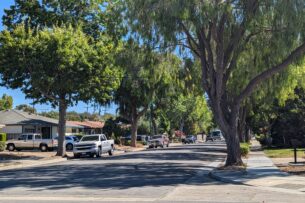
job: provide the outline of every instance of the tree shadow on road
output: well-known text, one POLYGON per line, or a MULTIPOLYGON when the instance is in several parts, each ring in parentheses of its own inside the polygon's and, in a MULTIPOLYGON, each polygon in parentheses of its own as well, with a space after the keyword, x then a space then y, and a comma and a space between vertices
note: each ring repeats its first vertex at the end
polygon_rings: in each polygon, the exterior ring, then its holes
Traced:
POLYGON ((70 160, 61 164, 44 166, 33 168, 22 169, 11 171, 5 171, 1 172, 0 183, 0 192, 10 188, 22 187, 36 191, 57 190, 64 190, 68 188, 77 188, 81 187, 89 189, 121 189, 136 188, 150 186, 154 187, 178 185, 179 184, 192 184, 192 181, 186 182, 200 171, 207 173, 213 168, 204 164, 216 161, 223 161, 225 157, 224 148, 219 152, 215 151, 211 152, 201 147, 192 146, 194 147, 177 149, 174 151, 170 148, 162 150, 150 151, 146 151, 138 153, 129 153, 121 156, 105 157, 98 159, 90 159, 70 160), (164 150, 168 150, 166 153, 164 150))

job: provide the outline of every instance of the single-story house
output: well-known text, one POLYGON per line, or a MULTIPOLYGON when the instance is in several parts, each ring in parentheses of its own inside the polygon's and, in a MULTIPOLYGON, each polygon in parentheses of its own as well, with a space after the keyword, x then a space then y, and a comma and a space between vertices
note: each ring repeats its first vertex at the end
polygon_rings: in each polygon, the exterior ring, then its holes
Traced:
MULTIPOLYGON (((18 110, 8 110, 0 111, 0 122, 6 126, 0 129, 0 133, 7 133, 7 139, 13 139, 17 138, 20 134, 25 133, 41 133, 43 138, 47 139, 50 138, 55 138, 58 134, 58 120, 38 115, 18 110)), ((78 134, 82 131, 84 127, 82 126, 70 123, 67 122, 66 129, 67 134, 78 134)))
POLYGON ((80 133, 87 134, 98 134, 102 133, 102 130, 104 126, 104 122, 96 121, 90 121, 86 120, 81 122, 79 121, 67 121, 68 124, 82 126, 83 128, 84 129, 80 129, 80 133))

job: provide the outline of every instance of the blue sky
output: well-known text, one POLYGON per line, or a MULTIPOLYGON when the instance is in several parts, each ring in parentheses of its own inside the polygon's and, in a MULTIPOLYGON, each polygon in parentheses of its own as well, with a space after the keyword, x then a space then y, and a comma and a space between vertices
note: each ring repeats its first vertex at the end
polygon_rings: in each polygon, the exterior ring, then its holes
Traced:
MULTIPOLYGON (((26 99, 24 94, 19 90, 8 89, 4 87, 0 87, 0 96, 4 95, 2 94, 7 94, 13 97, 14 103, 14 107, 20 104, 31 104, 32 100, 30 99, 26 99)), ((14 4, 14 0, 0 0, 0 14, 1 18, 0 29, 1 30, 5 29, 2 24, 2 17, 4 13, 4 9, 8 9, 10 6, 14 4)), ((87 111, 87 104, 83 103, 84 102, 79 102, 78 105, 69 108, 68 110, 71 111, 81 112, 85 112, 87 111)), ((35 105, 35 107, 38 111, 38 112, 54 110, 51 106, 46 104, 41 104, 43 105, 35 105)), ((102 114, 105 113, 110 113, 115 114, 115 112, 116 106, 113 104, 108 107, 103 107, 102 110, 102 114)), ((90 106, 92 105, 88 105, 89 106, 88 110, 89 112, 93 112, 93 107, 90 106)))

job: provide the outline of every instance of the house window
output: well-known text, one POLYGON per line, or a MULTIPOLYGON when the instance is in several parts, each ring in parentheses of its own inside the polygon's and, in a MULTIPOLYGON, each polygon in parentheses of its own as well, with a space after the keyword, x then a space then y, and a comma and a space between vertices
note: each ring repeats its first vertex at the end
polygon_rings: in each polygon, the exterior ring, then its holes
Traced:
POLYGON ((72 133, 77 133, 77 129, 73 128, 72 129, 72 133))
POLYGON ((24 131, 24 133, 35 133, 35 129, 31 128, 25 128, 24 131))

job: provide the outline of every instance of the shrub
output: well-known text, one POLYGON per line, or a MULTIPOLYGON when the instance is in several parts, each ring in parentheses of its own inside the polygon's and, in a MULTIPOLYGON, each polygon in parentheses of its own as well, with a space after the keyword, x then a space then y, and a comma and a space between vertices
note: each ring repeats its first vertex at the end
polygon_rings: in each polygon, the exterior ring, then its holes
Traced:
POLYGON ((5 142, 1 141, 0 142, 0 151, 4 151, 6 147, 6 146, 5 142))
POLYGON ((131 146, 131 140, 127 140, 126 142, 125 140, 125 145, 127 146, 131 146))
POLYGON ((7 140, 6 137, 6 133, 0 133, 0 143, 1 141, 4 142, 7 140))
POLYGON ((250 150, 249 144, 247 143, 240 143, 240 148, 242 157, 243 156, 247 156, 250 150))

